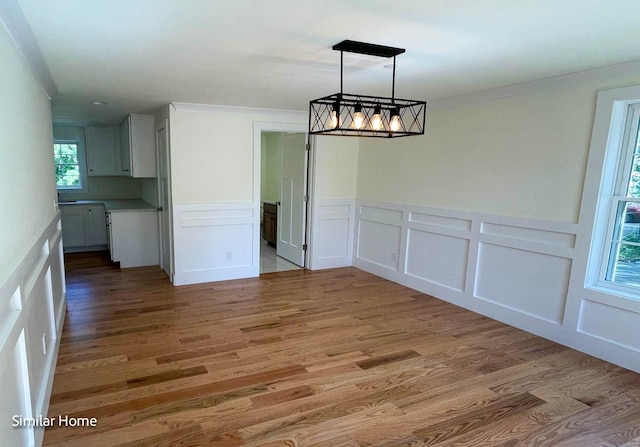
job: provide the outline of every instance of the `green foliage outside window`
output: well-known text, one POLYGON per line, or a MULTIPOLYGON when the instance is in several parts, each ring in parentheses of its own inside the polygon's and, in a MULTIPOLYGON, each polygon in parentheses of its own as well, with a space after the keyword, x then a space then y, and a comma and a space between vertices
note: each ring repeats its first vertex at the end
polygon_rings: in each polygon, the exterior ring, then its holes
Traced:
POLYGON ((63 188, 77 188, 81 187, 80 174, 80 169, 78 155, 78 147, 77 143, 56 143, 54 146, 54 154, 57 186, 63 188))
MULTIPOLYGON (((632 262, 640 260, 640 246, 626 244, 622 244, 619 251, 618 256, 618 261, 625 262, 632 262)), ((640 243, 640 236, 637 232, 626 236, 622 239, 629 242, 640 243)))

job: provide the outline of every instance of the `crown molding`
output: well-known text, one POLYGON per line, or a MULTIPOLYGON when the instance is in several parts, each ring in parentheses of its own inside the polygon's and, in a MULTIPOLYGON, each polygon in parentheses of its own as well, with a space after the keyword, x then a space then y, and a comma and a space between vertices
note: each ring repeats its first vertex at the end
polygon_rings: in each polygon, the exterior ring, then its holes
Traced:
POLYGON ((428 102, 429 108, 448 108, 485 102, 494 101, 536 92, 546 89, 569 87, 579 84, 595 82, 604 82, 613 77, 629 75, 638 75, 640 71, 640 61, 634 61, 600 67, 532 81, 476 92, 440 99, 435 99, 428 102))
POLYGON ((50 73, 47 65, 38 43, 17 1, 18 0, 2 0, 0 3, 0 21, 15 45, 26 61, 32 72, 47 95, 50 99, 58 94, 58 89, 56 84, 50 73))

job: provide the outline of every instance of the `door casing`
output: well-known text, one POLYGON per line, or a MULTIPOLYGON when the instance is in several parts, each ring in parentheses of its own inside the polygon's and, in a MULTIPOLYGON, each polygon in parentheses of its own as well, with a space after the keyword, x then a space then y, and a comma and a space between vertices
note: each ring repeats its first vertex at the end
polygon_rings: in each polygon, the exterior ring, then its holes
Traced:
MULTIPOLYGON (((254 228, 253 235, 254 258, 253 261, 256 276, 259 276, 260 262, 260 227, 259 220, 261 193, 260 189, 261 181, 261 166, 262 132, 304 133, 308 144, 314 141, 309 139, 307 123, 254 122, 254 174, 253 197, 253 208, 256 216, 255 220, 257 223, 254 228)), ((306 203, 306 208, 305 243, 308 247, 304 256, 304 268, 308 268, 310 264, 310 260, 309 256, 310 252, 309 247, 313 229, 312 225, 313 195, 314 188, 313 183, 315 167, 309 150, 306 154, 307 160, 307 189, 308 200, 306 203)), ((313 150, 313 144, 311 144, 311 150, 313 150)))

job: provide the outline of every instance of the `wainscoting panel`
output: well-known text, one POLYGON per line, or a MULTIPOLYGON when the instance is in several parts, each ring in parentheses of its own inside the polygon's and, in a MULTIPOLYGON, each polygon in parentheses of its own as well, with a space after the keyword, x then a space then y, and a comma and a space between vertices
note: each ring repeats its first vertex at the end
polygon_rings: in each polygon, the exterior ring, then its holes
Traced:
POLYGON ((259 206, 249 202, 240 203, 174 204, 174 246, 175 266, 174 285, 182 285, 259 276, 259 252, 255 242, 259 240, 259 206))
POLYGON ((62 253, 62 236, 59 211, 58 212, 14 271, 0 286, 0 386, 3 396, 0 406, 0 419, 4 421, 0 426, 0 439, 8 445, 42 445, 43 429, 30 427, 12 428, 13 416, 30 417, 47 414, 55 366, 66 305, 65 295, 66 291, 62 253))
POLYGON ((0 382, 3 392, 3 401, 0 405, 0 418, 3 422, 0 431, 3 443, 8 446, 34 446, 34 431, 33 427, 23 428, 12 428, 13 417, 19 415, 26 417, 32 417, 31 395, 28 377, 28 370, 24 332, 20 332, 14 345, 3 347, 0 359, 0 382))
POLYGON ((405 273, 418 279, 431 282, 464 293, 469 244, 469 240, 456 237, 433 233, 410 228, 408 229, 407 250, 405 268, 405 273), (428 253, 448 253, 446 257, 433 256, 428 253))
POLYGON ((584 288, 584 284, 577 280, 580 275, 576 254, 581 228, 578 224, 507 217, 366 200, 356 202, 354 266, 425 293, 636 371, 640 373, 640 340, 637 329, 640 325, 640 303, 611 296, 606 297, 584 288), (581 304, 577 306, 572 305, 575 295, 581 304), (394 262, 396 252, 400 256, 398 263, 394 262), (632 304, 619 305, 625 301, 632 304))
MULTIPOLYGON (((399 260, 401 245, 401 240, 402 226, 361 219, 358 226, 358 240, 357 259, 393 271, 397 271, 399 267, 399 260)), ((366 217, 371 219, 371 214, 366 217)))
POLYGON ((474 297, 556 324, 562 323, 566 300, 571 264, 571 260, 554 256, 480 242, 474 297))
POLYGON ((467 231, 471 231, 472 221, 467 219, 456 218, 416 212, 411 212, 410 210, 408 219, 409 223, 413 223, 430 225, 447 229, 454 229, 467 231))
POLYGON ((524 240, 552 246, 557 246, 571 248, 575 248, 575 234, 536 228, 530 228, 518 226, 499 224, 487 222, 482 222, 481 227, 481 233, 491 235, 518 240, 524 240))
POLYGON ((640 324, 640 313, 625 309, 588 300, 583 300, 581 308, 579 324, 579 331, 606 341, 632 349, 636 351, 636 356, 640 355, 640 336, 639 332, 640 324), (628 328, 634 328, 631 332, 628 328))
POLYGON ((310 269, 315 270, 348 266, 352 265, 354 224, 355 216, 355 205, 353 200, 336 200, 323 200, 315 205, 315 211, 313 217, 313 238, 310 245, 310 269))

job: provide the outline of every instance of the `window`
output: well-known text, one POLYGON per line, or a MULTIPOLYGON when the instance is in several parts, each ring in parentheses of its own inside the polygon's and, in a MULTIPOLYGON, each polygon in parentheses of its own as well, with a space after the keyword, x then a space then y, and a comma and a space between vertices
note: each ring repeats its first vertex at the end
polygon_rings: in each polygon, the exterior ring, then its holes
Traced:
POLYGON ((598 92, 591 142, 584 187, 580 223, 583 228, 591 233, 591 240, 588 246, 586 275, 584 284, 588 289, 640 302, 640 86, 598 92))
POLYGON ((75 142, 58 142, 54 143, 54 155, 57 189, 83 189, 81 170, 81 165, 79 149, 79 145, 76 140, 75 142))
POLYGON ((627 106, 625 121, 619 153, 617 171, 613 193, 610 199, 609 212, 610 217, 607 230, 608 246, 608 254, 606 262, 602 267, 601 275, 604 280, 623 285, 635 287, 640 287, 640 137, 639 131, 640 115, 640 102, 627 106))

